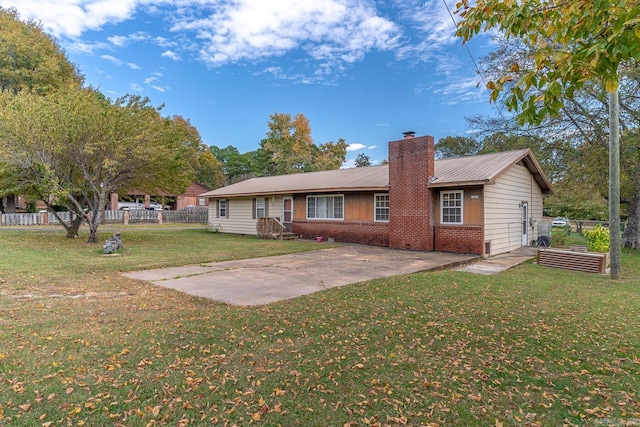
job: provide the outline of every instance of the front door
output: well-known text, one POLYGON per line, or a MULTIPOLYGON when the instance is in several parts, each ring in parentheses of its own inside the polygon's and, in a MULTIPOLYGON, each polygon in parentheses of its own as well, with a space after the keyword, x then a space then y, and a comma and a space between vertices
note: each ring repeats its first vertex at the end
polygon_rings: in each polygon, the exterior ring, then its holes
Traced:
POLYGON ((293 217, 293 199, 290 197, 284 197, 283 200, 282 214, 283 224, 287 230, 287 231, 291 231, 291 225, 293 217))
POLYGON ((521 241, 522 246, 528 246, 528 203, 523 201, 522 206, 522 243, 521 241))

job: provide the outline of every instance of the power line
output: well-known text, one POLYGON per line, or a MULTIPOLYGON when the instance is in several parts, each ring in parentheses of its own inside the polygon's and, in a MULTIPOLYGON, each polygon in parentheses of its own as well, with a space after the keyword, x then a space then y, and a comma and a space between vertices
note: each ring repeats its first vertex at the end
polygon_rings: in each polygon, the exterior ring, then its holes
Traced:
MULTIPOLYGON (((462 45, 465 49, 474 66, 476 71, 480 77, 483 84, 487 87, 487 82, 467 44, 463 42, 462 45)), ((448 5, 445 0, 442 0, 443 3, 453 23, 455 28, 457 28, 457 23, 448 5)), ((496 109, 498 113, 503 120, 507 121, 503 114, 501 109, 496 105, 496 109)))

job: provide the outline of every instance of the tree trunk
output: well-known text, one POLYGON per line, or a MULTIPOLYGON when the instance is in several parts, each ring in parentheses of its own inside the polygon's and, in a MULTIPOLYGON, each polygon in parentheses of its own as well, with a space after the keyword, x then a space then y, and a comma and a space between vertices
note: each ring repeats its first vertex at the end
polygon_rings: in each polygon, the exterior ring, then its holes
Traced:
POLYGON ((636 249, 640 249, 640 195, 637 190, 636 190, 628 205, 628 217, 623 240, 623 246, 626 247, 636 249))
POLYGON ((98 243, 97 234, 98 228, 102 221, 104 215, 104 211, 106 202, 106 192, 102 188, 98 195, 98 202, 92 206, 91 215, 89 221, 89 237, 87 243, 98 243))
POLYGON ((619 94, 617 89, 615 92, 609 94, 609 189, 609 221, 610 243, 610 275, 611 279, 616 280, 620 279, 621 261, 620 215, 620 150, 619 119, 619 94))
POLYGON ((45 201, 45 203, 48 207, 48 211, 52 213, 58 222, 60 224, 64 227, 67 232, 67 238, 78 238, 79 229, 83 221, 83 217, 79 215, 72 211, 70 212, 71 216, 70 220, 68 223, 61 218, 57 211, 52 208, 49 203, 45 201))
POLYGON ((79 229, 83 221, 83 217, 79 215, 74 215, 73 211, 72 213, 72 217, 69 228, 67 228, 67 233, 68 231, 67 237, 72 238, 78 238, 79 236, 79 229))

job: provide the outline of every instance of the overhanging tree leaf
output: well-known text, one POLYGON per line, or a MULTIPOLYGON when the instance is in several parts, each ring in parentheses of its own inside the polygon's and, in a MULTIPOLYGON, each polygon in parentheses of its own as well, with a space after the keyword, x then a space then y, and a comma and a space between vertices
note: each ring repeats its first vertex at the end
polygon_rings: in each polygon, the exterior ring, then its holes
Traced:
MULTIPOLYGON (((621 0, 601 1, 579 0, 568 2, 537 0, 524 0, 519 2, 494 0, 476 0, 472 7, 468 0, 461 0, 456 11, 463 19, 459 24, 457 34, 467 41, 482 31, 495 29, 510 37, 517 37, 536 48, 529 60, 534 64, 527 74, 545 77, 535 80, 536 85, 532 86, 532 78, 519 80, 511 92, 508 105, 519 112, 518 117, 523 123, 539 124, 547 116, 557 114, 563 104, 563 97, 582 87, 588 81, 598 81, 611 92, 610 101, 610 195, 611 277, 616 280, 620 274, 619 177, 616 173, 619 160, 617 156, 619 144, 617 137, 617 102, 618 67, 624 61, 640 59, 640 44, 635 29, 640 11, 638 0, 621 0)), ((498 97, 494 94, 502 90, 499 86, 492 90, 492 100, 498 97)))

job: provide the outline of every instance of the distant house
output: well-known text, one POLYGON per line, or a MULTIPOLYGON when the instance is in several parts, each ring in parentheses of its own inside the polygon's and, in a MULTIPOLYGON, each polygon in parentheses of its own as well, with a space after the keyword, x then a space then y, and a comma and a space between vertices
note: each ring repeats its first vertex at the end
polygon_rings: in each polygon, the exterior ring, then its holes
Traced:
POLYGON ((132 199, 132 201, 121 201, 118 193, 112 193, 110 197, 109 209, 116 210, 126 207, 133 209, 147 209, 160 208, 163 206, 158 202, 162 200, 166 208, 173 210, 195 207, 203 207, 208 205, 208 201, 205 197, 201 197, 202 193, 209 191, 210 189, 199 183, 195 182, 188 186, 184 193, 177 195, 160 192, 157 194, 151 195, 140 192, 132 191, 127 193, 127 199, 132 199), (154 203, 151 198, 156 200, 154 203))
POLYGON ((411 250, 465 253, 491 256, 525 246, 538 237, 538 226, 542 217, 543 195, 552 193, 551 185, 529 149, 442 160, 434 160, 434 139, 429 136, 415 137, 413 132, 406 132, 404 139, 389 142, 389 165, 257 178, 244 181, 201 194, 209 200, 209 225, 222 233, 255 234, 259 217, 273 218, 297 235, 314 239, 319 236, 339 242, 349 242, 411 250))

